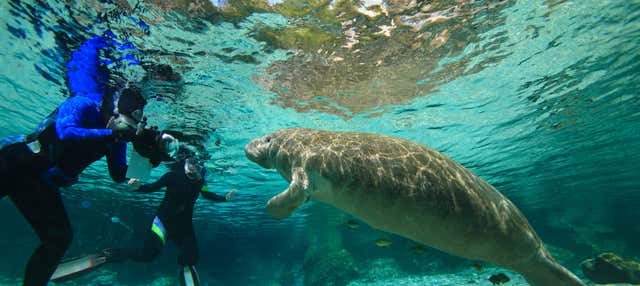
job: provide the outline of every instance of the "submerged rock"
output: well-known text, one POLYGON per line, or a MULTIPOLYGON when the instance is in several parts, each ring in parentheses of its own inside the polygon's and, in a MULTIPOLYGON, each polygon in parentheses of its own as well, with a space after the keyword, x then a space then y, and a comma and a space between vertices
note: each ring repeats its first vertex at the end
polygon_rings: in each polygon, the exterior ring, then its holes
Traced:
POLYGON ((353 257, 348 251, 341 249, 342 250, 324 251, 316 251, 312 253, 308 253, 305 258, 303 266, 304 274, 304 286, 327 285, 331 285, 335 286, 346 285, 350 282, 358 277, 358 272, 353 257))
POLYGON ((499 285, 510 281, 510 279, 506 274, 502 273, 498 273, 498 274, 491 275, 488 279, 493 285, 499 285))
POLYGON ((636 284, 640 283, 640 263, 630 260, 626 260, 613 253, 603 253, 592 259, 587 259, 581 263, 582 270, 585 276, 594 282, 603 284, 606 283, 627 283, 636 284))

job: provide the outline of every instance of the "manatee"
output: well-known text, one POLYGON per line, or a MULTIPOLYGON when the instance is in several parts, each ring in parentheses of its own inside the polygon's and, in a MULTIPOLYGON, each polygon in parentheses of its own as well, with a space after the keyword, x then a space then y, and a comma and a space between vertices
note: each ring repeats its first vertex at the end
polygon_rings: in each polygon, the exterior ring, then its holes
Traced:
POLYGON ((515 205, 493 187, 455 161, 432 149, 408 140, 371 133, 339 132, 302 128, 286 128, 266 135, 247 144, 244 150, 247 158, 265 168, 277 170, 281 176, 290 183, 287 189, 273 197, 267 202, 266 209, 274 217, 279 219, 288 217, 301 205, 311 199, 331 205, 350 214, 377 229, 399 235, 454 255, 474 260, 481 260, 518 272, 533 286, 563 286, 586 285, 573 274, 555 261, 526 219, 515 205))

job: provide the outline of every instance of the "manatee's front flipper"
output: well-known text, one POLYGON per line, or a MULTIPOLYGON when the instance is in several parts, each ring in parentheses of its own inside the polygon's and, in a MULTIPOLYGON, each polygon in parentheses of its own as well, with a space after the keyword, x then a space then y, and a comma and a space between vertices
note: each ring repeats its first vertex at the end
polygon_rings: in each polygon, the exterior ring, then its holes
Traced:
POLYGON ((294 168, 292 171, 292 180, 289 186, 286 190, 271 198, 267 203, 267 211, 274 217, 280 219, 290 216, 292 212, 305 202, 309 198, 308 189, 309 183, 307 175, 302 168, 294 168))

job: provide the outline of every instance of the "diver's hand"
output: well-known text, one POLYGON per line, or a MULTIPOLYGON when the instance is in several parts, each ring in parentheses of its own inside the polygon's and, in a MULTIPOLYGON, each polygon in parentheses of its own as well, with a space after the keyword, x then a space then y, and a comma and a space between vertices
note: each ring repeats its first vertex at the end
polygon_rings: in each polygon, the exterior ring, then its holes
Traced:
POLYGON ((115 129, 117 130, 112 130, 112 133, 117 143, 118 142, 128 142, 132 141, 136 139, 136 132, 138 132, 134 129, 115 129))
POLYGON ((132 178, 128 181, 128 185, 130 190, 135 192, 135 191, 139 190, 139 189, 141 186, 140 180, 135 178, 132 178))
POLYGON ((228 192, 225 196, 226 201, 231 201, 231 199, 237 191, 236 189, 232 189, 232 190, 228 192))

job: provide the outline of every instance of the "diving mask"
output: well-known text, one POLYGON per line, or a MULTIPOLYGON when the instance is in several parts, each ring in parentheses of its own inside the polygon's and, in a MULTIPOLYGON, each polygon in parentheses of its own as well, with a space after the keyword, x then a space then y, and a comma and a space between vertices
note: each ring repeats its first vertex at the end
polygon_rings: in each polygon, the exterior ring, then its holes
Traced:
POLYGON ((185 159, 184 170, 184 171, 187 177, 193 180, 202 180, 203 176, 203 166, 194 158, 190 158, 186 160, 185 159))

